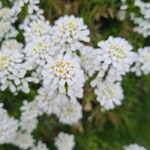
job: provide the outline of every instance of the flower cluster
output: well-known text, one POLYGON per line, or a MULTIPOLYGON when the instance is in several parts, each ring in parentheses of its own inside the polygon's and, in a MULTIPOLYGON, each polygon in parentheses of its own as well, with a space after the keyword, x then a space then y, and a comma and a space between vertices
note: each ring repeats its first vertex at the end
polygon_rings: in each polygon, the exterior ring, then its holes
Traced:
POLYGON ((124 150, 145 150, 147 149, 143 146, 141 146, 135 143, 136 144, 131 144, 127 146, 124 147, 124 150))
POLYGON ((1 3, 0 4, 0 41, 4 39, 9 39, 7 38, 15 37, 17 34, 17 30, 13 27, 12 23, 13 21, 11 17, 12 11, 13 10, 7 7, 3 7, 1 3))
POLYGON ((95 93, 97 96, 97 101, 100 102, 101 106, 106 110, 114 109, 116 105, 121 105, 121 103, 124 97, 123 94, 122 88, 120 84, 120 82, 115 83, 111 82, 103 81, 98 80, 98 77, 97 79, 92 81, 91 85, 94 87, 95 87, 95 93), (98 81, 98 85, 97 83, 98 81))
MULTIPOLYGON (((132 51, 133 47, 127 40, 121 37, 114 37, 110 36, 107 40, 98 42, 98 47, 87 46, 90 41, 90 33, 88 27, 84 23, 83 19, 72 15, 68 16, 66 15, 57 19, 52 26, 48 20, 44 18, 43 12, 39 7, 40 0, 16 0, 15 2, 11 1, 12 8, 3 7, 0 3, 0 91, 10 90, 15 95, 21 91, 25 93, 30 93, 30 83, 38 84, 37 95, 30 101, 24 100, 20 109, 21 113, 20 118, 16 119, 8 115, 7 111, 3 108, 3 104, 0 104, 0 144, 10 143, 13 144, 21 149, 38 150, 48 150, 47 145, 34 139, 32 135, 38 124, 38 118, 45 113, 47 116, 54 115, 58 118, 59 122, 66 125, 77 125, 83 116, 82 111, 82 99, 84 95, 84 85, 86 81, 89 81, 102 108, 101 111, 108 111, 122 104, 124 96, 121 84, 124 75, 129 72, 132 71, 139 75, 145 74, 146 75, 150 73, 150 47, 140 48, 137 53, 132 51), (13 26, 17 19, 17 15, 21 12, 24 6, 27 7, 27 15, 19 26, 21 33, 13 26), (16 39, 18 33, 24 37, 24 42, 20 43, 16 39)), ((61 132, 55 139, 55 145, 58 150, 72 150, 75 145, 74 136, 61 132)), ((149 18, 148 12, 143 11, 148 8, 142 5, 140 8, 143 15, 145 15, 145 19, 149 18)), ((139 6, 140 1, 136 2, 136 6, 139 6)), ((125 0, 121 1, 125 4, 125 0)), ((127 146, 125 150, 129 150, 127 146)))
POLYGON ((76 51, 74 50, 80 49, 81 45, 82 47, 82 42, 88 42, 90 41, 89 34, 90 33, 87 27, 84 23, 82 18, 77 18, 72 15, 71 16, 67 16, 61 17, 57 20, 54 23, 53 32, 55 33, 54 37, 57 43, 62 44, 62 46, 65 46, 69 48, 68 52, 66 48, 67 53, 71 53, 69 51, 76 51))
POLYGON ((150 48, 148 45, 147 47, 141 48, 138 50, 136 63, 135 64, 132 68, 132 71, 136 73, 137 76, 141 76, 142 74, 146 75, 150 74, 150 48))
POLYGON ((87 47, 82 48, 83 50, 81 53, 81 58, 83 67, 89 76, 91 76, 96 73, 96 76, 92 82, 91 83, 92 87, 96 88, 95 89, 95 93, 97 96, 97 100, 105 110, 113 109, 116 105, 121 105, 121 103, 123 99, 123 93, 122 89, 120 85, 120 81, 122 81, 122 79, 123 75, 124 75, 130 71, 131 65, 135 62, 136 54, 132 51, 132 47, 129 43, 129 42, 122 38, 118 37, 109 37, 106 41, 102 41, 98 43, 99 48, 94 49, 90 47, 85 46, 87 47))
POLYGON ((130 71, 130 67, 133 63, 135 60, 135 56, 134 52, 130 51, 132 50, 132 46, 129 43, 129 42, 122 38, 118 37, 109 37, 106 41, 102 41, 98 43, 98 47, 99 45, 100 49, 98 49, 99 53, 98 55, 98 59, 101 63, 101 67, 99 71, 101 72, 101 76, 107 80, 114 81, 122 80, 122 75, 124 75, 128 72, 130 71))
POLYGON ((61 134, 60 132, 58 136, 55 140, 55 146, 56 146, 58 150, 72 150, 75 145, 74 138, 74 137, 75 136, 71 135, 61 132, 61 134))
POLYGON ((126 18, 127 12, 128 7, 127 0, 121 0, 121 4, 120 9, 118 13, 117 18, 121 21, 122 21, 126 18))
POLYGON ((22 91, 26 93, 28 93, 30 89, 29 88, 29 82, 34 82, 34 79, 30 77, 26 77, 26 75, 28 68, 23 62, 24 56, 22 52, 21 45, 21 44, 14 40, 7 40, 9 41, 5 41, 2 45, 0 53, 0 89, 3 91, 8 88, 12 91, 10 92, 16 93, 21 90, 22 91))
POLYGON ((18 128, 18 121, 15 119, 11 117, 10 118, 7 112, 3 107, 3 104, 0 103, 0 121, 1 119, 0 124, 0 144, 7 143, 12 143, 14 139, 16 136, 16 132, 18 128))
POLYGON ((83 72, 80 68, 80 66, 78 62, 74 59, 70 57, 70 56, 66 54, 67 55, 59 55, 53 60, 47 60, 49 61, 45 66, 42 73, 43 75, 43 80, 44 86, 49 86, 50 90, 50 92, 56 92, 59 94, 64 94, 68 95, 71 99, 82 98, 83 94, 83 90, 84 76, 83 72))
MULTIPOLYGON (((135 6, 133 7, 138 7, 139 9, 140 15, 136 15, 136 13, 132 10, 130 14, 131 20, 137 25, 134 27, 134 31, 135 31, 143 35, 144 38, 145 36, 145 38, 150 36, 150 25, 149 27, 150 21, 150 2, 145 2, 141 0, 135 0, 133 5, 135 6)), ((127 0, 121 0, 121 2, 122 4, 118 13, 118 18, 121 22, 122 21, 126 18, 128 7, 129 9, 128 5, 127 0)))

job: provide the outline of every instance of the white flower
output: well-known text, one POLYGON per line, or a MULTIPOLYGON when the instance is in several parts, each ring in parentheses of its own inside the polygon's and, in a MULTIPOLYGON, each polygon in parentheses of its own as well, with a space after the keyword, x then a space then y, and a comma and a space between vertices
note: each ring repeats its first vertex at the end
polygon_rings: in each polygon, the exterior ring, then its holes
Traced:
POLYGON ((75 97, 81 98, 83 95, 83 90, 84 76, 83 72, 80 68, 80 66, 76 60, 72 58, 68 55, 58 55, 58 56, 54 61, 52 60, 50 61, 49 59, 49 63, 44 67, 43 73, 42 71, 43 77, 44 85, 49 87, 50 91, 56 91, 59 93, 57 94, 65 93, 69 96, 73 98, 77 98, 75 97))
POLYGON ((135 143, 136 144, 131 144, 127 146, 124 147, 124 150, 145 150, 147 149, 143 146, 141 146, 135 143))
POLYGON ((18 131, 17 137, 14 139, 13 144, 17 146, 21 149, 27 149, 33 146, 34 144, 34 140, 31 134, 24 132, 25 133, 19 132, 18 131))
POLYGON ((76 100, 77 101, 73 101, 64 96, 60 101, 61 102, 59 106, 59 111, 56 113, 59 118, 59 121, 65 124, 67 124, 71 125, 77 123, 82 117, 82 108, 78 101, 76 100))
POLYGON ((23 29, 24 29, 24 35, 27 43, 32 41, 33 40, 37 39, 39 37, 46 36, 50 35, 51 31, 51 27, 49 22, 41 19, 41 21, 39 18, 38 20, 34 20, 29 22, 29 24, 24 24, 20 27, 23 29))
POLYGON ((58 150, 72 150, 75 145, 74 138, 74 137, 75 136, 71 135, 61 132, 61 134, 60 132, 57 138, 55 138, 55 146, 56 146, 58 150))
POLYGON ((3 110, 5 109, 1 107, 4 105, 0 104, 0 144, 9 143, 11 143, 15 137, 16 136, 16 132, 18 128, 18 121, 11 117, 9 117, 6 110, 3 110))
POLYGON ((13 26, 12 23, 15 17, 13 16, 12 15, 12 8, 3 7, 1 3, 0 4, 0 42, 2 39, 6 39, 10 37, 14 37, 16 36, 18 32, 17 31, 13 26))
POLYGON ((22 45, 21 43, 17 42, 17 40, 15 39, 7 39, 9 40, 5 40, 2 44, 1 49, 5 51, 7 50, 8 51, 21 51, 23 46, 22 45))
POLYGON ((1 21, 0 19, 0 42, 4 36, 11 30, 11 26, 10 22, 1 21))
POLYGON ((97 96, 97 101, 100 102, 101 106, 106 110, 114 109, 115 107, 116 106, 121 105, 122 101, 124 97, 121 85, 120 86, 120 82, 114 83, 106 81, 99 81, 101 80, 97 78, 93 81, 92 81, 91 85, 94 87, 96 87, 95 89, 95 93, 97 96), (98 85, 97 83, 98 81, 98 85))
POLYGON ((38 5, 40 2, 40 0, 15 0, 17 1, 11 0, 11 2, 14 2, 12 5, 11 11, 10 12, 11 20, 16 21, 18 17, 17 16, 22 10, 23 7, 26 6, 28 15, 26 16, 25 20, 28 18, 37 18, 35 19, 40 18, 44 18, 44 16, 42 16, 43 12, 39 7, 38 5))
POLYGON ((23 104, 20 109, 21 109, 22 112, 21 117, 22 117, 27 120, 31 120, 37 118, 37 117, 39 113, 37 105, 37 100, 36 102, 35 100, 30 102, 24 101, 23 100, 23 104))
POLYGON ((37 39, 39 37, 45 36, 49 36, 51 32, 51 28, 49 22, 41 19, 41 21, 39 18, 38 20, 30 21, 29 24, 24 24, 20 27, 24 30, 24 33, 25 39, 27 43, 32 41, 33 40, 37 39))
POLYGON ((134 52, 130 51, 132 50, 132 46, 129 43, 129 42, 122 38, 118 37, 114 38, 115 37, 109 37, 106 41, 102 41, 98 43, 98 47, 99 45, 100 49, 98 49, 98 58, 101 63, 101 65, 99 69, 100 71, 103 70, 104 72, 104 76, 106 75, 106 71, 107 73, 106 80, 107 78, 111 80, 113 80, 111 79, 117 80, 121 80, 122 75, 130 71, 130 67, 133 63, 135 60, 135 56, 134 52), (116 77, 117 77, 119 78, 117 79, 116 77), (116 75, 117 72, 117 76, 116 75))
POLYGON ((42 143, 42 141, 38 141, 37 145, 30 149, 31 150, 49 150, 46 145, 47 144, 42 143))
POLYGON ((51 59, 48 57, 52 57, 55 54, 57 50, 57 45, 56 47, 52 41, 51 41, 49 37, 45 38, 39 37, 41 38, 36 37, 38 38, 36 39, 31 42, 27 44, 24 50, 25 56, 27 61, 31 62, 31 64, 36 64, 42 66, 45 64, 47 59, 51 59))
POLYGON ((126 17, 127 11, 126 11, 128 8, 127 0, 121 0, 121 4, 120 9, 118 12, 117 16, 120 21, 123 21, 126 17))
POLYGON ((133 20, 134 24, 136 24, 135 28, 134 26, 134 31, 135 31, 141 34, 145 37, 149 37, 150 35, 150 2, 145 2, 141 0, 135 0, 135 1, 134 5, 138 7, 140 10, 141 16, 136 16, 136 14, 134 13, 129 14, 131 15, 131 20, 133 20))
POLYGON ((139 7, 140 11, 140 12, 144 17, 144 18, 148 19, 149 18, 150 20, 150 2, 145 2, 141 0, 135 0, 135 1, 134 5, 138 7, 139 7))
POLYGON ((84 23, 82 18, 78 18, 71 15, 72 16, 67 16, 61 17, 57 20, 55 21, 53 29, 53 33, 56 41, 60 44, 64 45, 65 44, 69 44, 71 48, 70 47, 70 51, 72 51, 76 50, 76 47, 80 47, 80 43, 83 42, 89 42, 90 40, 89 35, 89 31, 84 23))
POLYGON ((8 7, 2 7, 1 2, 0 5, 0 20, 5 20, 9 18, 9 14, 10 10, 8 7))
POLYGON ((131 68, 132 71, 136 73, 137 76, 139 76, 143 74, 146 75, 150 74, 150 46, 146 46, 148 47, 141 48, 138 50, 137 59, 134 66, 131 68))
POLYGON ((150 36, 150 19, 145 19, 141 17, 136 17, 135 14, 132 13, 131 15, 131 19, 135 22, 133 23, 137 25, 134 27, 134 31, 138 32, 138 33, 143 35, 144 38, 145 36, 145 38, 150 36))
POLYGON ((31 133, 37 126, 38 120, 36 118, 28 119, 25 117, 21 117, 20 123, 20 127, 22 131, 24 131, 28 133, 31 133))
MULTIPOLYGON (((57 97, 58 97, 56 93, 51 93, 49 89, 50 88, 43 87, 38 90, 38 94, 35 98, 35 99, 37 102, 37 104, 39 111, 40 114, 45 113, 48 115, 49 115, 55 112, 56 110, 56 113, 58 108, 57 105, 57 100, 58 102, 57 97)), ((60 98, 61 100, 61 97, 60 98)))
POLYGON ((21 90, 22 91, 26 93, 30 91, 28 83, 29 82, 27 78, 25 78, 26 72, 27 71, 23 63, 22 64, 23 59, 23 55, 18 51, 7 51, 3 50, 5 51, 0 51, 0 79, 1 87, 0 85, 1 90, 6 90, 4 89, 8 88, 12 91, 11 92, 15 93, 21 90))
POLYGON ((100 62, 98 61, 98 57, 97 57, 98 55, 96 50, 89 46, 83 46, 81 52, 81 64, 85 70, 88 74, 90 76, 91 76, 97 71, 99 71, 100 66, 100 62))

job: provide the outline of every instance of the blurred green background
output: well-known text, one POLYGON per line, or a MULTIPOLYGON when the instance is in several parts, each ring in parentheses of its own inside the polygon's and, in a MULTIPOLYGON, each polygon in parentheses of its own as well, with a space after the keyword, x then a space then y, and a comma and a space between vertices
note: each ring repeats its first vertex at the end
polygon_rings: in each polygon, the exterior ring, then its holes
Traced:
MULTIPOLYGON (((82 121, 78 124, 72 127, 66 125, 60 124, 55 116, 43 116, 39 118, 39 122, 38 127, 33 133, 34 139, 39 139, 46 143, 51 150, 55 149, 54 144, 54 137, 61 131, 67 132, 75 135, 76 147, 73 149, 78 150, 122 150, 124 145, 127 145, 131 143, 138 143, 145 146, 148 149, 150 149, 150 76, 136 77, 133 73, 129 73, 129 74, 125 76, 122 85, 124 90, 125 98, 121 107, 117 107, 115 110, 103 113, 102 113, 100 109, 100 105, 96 102, 95 97, 89 83, 91 79, 86 83, 85 87, 85 95, 81 102, 83 106, 84 110, 84 117, 82 121)), ((66 14, 73 14, 76 16, 83 17, 84 21, 88 26, 91 32, 91 43, 94 47, 98 41, 107 39, 110 35, 116 36, 120 36, 128 40, 134 47, 134 52, 140 47, 146 46, 150 44, 150 38, 145 39, 140 35, 134 32, 133 31, 134 24, 130 20, 128 15, 126 19, 122 22, 117 20, 117 15, 119 8, 121 4, 120 0, 41 0, 41 8, 43 8, 46 19, 50 20, 51 24, 59 17, 66 14)), ((0 95, 0 102, 3 102, 5 107, 9 112, 13 116, 17 118, 20 116, 20 111, 19 109, 24 99, 32 100, 36 94, 37 88, 41 85, 31 85, 32 89, 30 94, 26 95, 21 93, 17 96, 13 96, 9 91, 1 92, 0 95)), ((138 9, 133 6, 134 0, 129 2, 129 8, 128 13, 132 11, 138 14, 138 9)), ((17 150, 17 148, 13 146, 8 145, 0 146, 0 150, 17 150)), ((21 23, 26 11, 26 7, 19 15, 19 20, 21 23)), ((7 0, 1 0, 5 6, 9 5, 7 0)), ((22 41, 23 39, 21 35, 19 35, 17 40, 22 41)))

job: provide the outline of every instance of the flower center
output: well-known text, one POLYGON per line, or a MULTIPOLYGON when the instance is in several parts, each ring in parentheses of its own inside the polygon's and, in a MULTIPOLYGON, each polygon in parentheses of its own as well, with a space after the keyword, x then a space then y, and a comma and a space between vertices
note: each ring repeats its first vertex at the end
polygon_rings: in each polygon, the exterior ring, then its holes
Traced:
POLYGON ((115 94, 113 88, 110 87, 106 87, 103 92, 104 92, 104 94, 108 99, 113 98, 115 94))
POLYGON ((36 44, 32 47, 32 50, 33 52, 38 54, 45 53, 49 50, 50 47, 48 43, 42 42, 40 42, 36 44))
POLYGON ((2 8, 0 11, 0 18, 4 17, 8 14, 9 10, 9 8, 2 8))
POLYGON ((74 21, 70 21, 67 23, 67 27, 69 31, 71 31, 76 30, 77 26, 76 22, 74 21))
POLYGON ((74 114, 74 110, 73 106, 68 106, 70 107, 64 108, 63 113, 66 115, 72 116, 73 112, 74 114))
POLYGON ((72 62, 68 60, 58 60, 53 64, 55 65, 51 66, 52 72, 53 70, 53 74, 59 77, 66 79, 67 78, 71 78, 71 77, 73 74, 72 73, 74 66, 72 62))
POLYGON ((149 54, 145 56, 145 60, 146 62, 150 62, 150 54, 149 54))
POLYGON ((10 58, 8 56, 1 54, 0 55, 0 71, 4 70, 5 69, 9 66, 10 62, 10 58))
POLYGON ((62 31, 66 32, 67 31, 71 32, 77 29, 77 25, 75 21, 69 21, 65 24, 62 24, 61 29, 62 31))
POLYGON ((126 57, 126 55, 123 48, 119 46, 115 45, 111 45, 109 48, 110 50, 110 54, 118 58, 122 58, 121 59, 126 57))

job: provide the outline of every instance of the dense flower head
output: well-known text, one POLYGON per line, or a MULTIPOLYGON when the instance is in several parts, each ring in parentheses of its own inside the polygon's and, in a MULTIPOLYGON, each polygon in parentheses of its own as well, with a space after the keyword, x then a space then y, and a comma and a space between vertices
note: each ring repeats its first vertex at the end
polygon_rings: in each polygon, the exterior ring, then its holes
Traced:
POLYGON ((114 109, 116 105, 117 106, 122 104, 122 101, 124 97, 122 88, 120 84, 120 82, 115 83, 111 82, 113 83, 106 81, 101 81, 97 78, 91 82, 91 84, 94 88, 95 86, 95 93, 97 97, 97 101, 100 102, 101 105, 104 110, 107 110, 114 109), (98 85, 97 83, 98 81, 98 85))
POLYGON ((59 56, 55 59, 49 62, 44 68, 43 73, 43 77, 44 85, 49 86, 51 90, 56 91, 58 91, 58 93, 65 93, 69 95, 69 96, 73 98, 77 97, 81 98, 83 94, 83 88, 82 90, 84 80, 84 76, 83 72, 80 68, 80 67, 79 63, 68 55, 57 55, 59 56))
POLYGON ((17 120, 11 117, 10 118, 6 110, 4 109, 2 104, 0 102, 0 144, 9 143, 11 143, 14 139, 16 135, 16 131, 17 131, 19 125, 17 120))
POLYGON ((60 132, 57 137, 56 139, 55 137, 55 146, 56 146, 58 150, 72 150, 75 145, 74 138, 74 136, 72 135, 61 132, 60 132))
POLYGON ((147 47, 141 48, 138 50, 137 59, 134 66, 132 67, 132 71, 136 73, 137 76, 139 76, 143 74, 146 75, 150 74, 150 48, 148 45, 147 47))
POLYGON ((100 63, 98 59, 98 55, 97 50, 89 46, 83 46, 81 52, 81 64, 85 70, 86 73, 90 76, 91 76, 97 71, 99 71, 100 67, 100 63))
POLYGON ((38 90, 38 95, 35 97, 35 101, 37 101, 38 111, 39 109, 40 114, 46 113, 47 115, 51 115, 53 113, 57 112, 59 108, 58 107, 57 105, 59 100, 60 103, 61 101, 60 99, 63 97, 59 97, 56 93, 51 93, 49 90, 49 88, 43 87, 42 87, 38 90))
POLYGON ((28 102, 25 100, 24 102, 23 100, 23 105, 21 106, 21 110, 22 112, 21 117, 23 117, 27 119, 27 120, 31 120, 37 117, 39 113, 38 111, 37 102, 35 101, 28 102))
POLYGON ((32 147, 30 150, 49 150, 46 145, 46 143, 45 145, 42 141, 38 141, 37 145, 32 147))
POLYGON ((20 124, 20 129, 25 132, 30 133, 32 133, 34 129, 36 129, 38 121, 37 118, 27 119, 27 117, 23 116, 21 116, 19 126, 20 124))
POLYGON ((0 42, 4 37, 4 35, 5 37, 7 33, 11 30, 11 26, 10 22, 8 22, 0 21, 0 42))
POLYGON ((16 20, 13 18, 15 18, 12 13, 12 8, 4 7, 3 6, 1 2, 0 3, 0 41, 4 39, 7 39, 11 37, 15 37, 16 36, 18 32, 14 27, 12 24, 13 20, 16 20))
POLYGON ((2 51, 4 50, 0 51, 0 79, 1 87, 0 85, 1 90, 6 90, 4 89, 8 88, 12 91, 11 92, 15 93, 20 90, 21 90, 26 93, 30 91, 29 90, 28 80, 29 79, 25 78, 26 72, 27 71, 22 61, 23 61, 23 54, 22 54, 18 51, 2 51))
POLYGON ((40 38, 37 37, 36 39, 31 42, 27 44, 24 50, 25 56, 26 61, 31 65, 37 66, 41 66, 45 65, 48 59, 52 59, 51 57, 55 55, 58 49, 58 46, 55 45, 53 41, 51 41, 50 37, 42 37, 44 38, 40 37, 40 38))
POLYGON ((134 5, 140 9, 140 12, 141 16, 136 16, 136 14, 135 13, 131 13, 131 20, 133 20, 134 24, 136 24, 135 28, 134 26, 134 31, 135 31, 141 34, 145 37, 149 37, 150 35, 150 25, 149 27, 150 21, 150 2, 145 2, 141 0, 135 0, 135 1, 134 5))
POLYGON ((0 19, 6 19, 10 9, 7 7, 2 7, 0 3, 0 19))
POLYGON ((145 2, 141 0, 135 0, 135 1, 134 5, 138 7, 139 7, 140 11, 140 13, 145 17, 143 18, 147 19, 149 18, 150 20, 150 2, 145 2))
POLYGON ((22 51, 22 47, 24 46, 15 39, 9 39, 5 40, 2 44, 1 49, 7 51, 5 50, 12 51, 22 51))
POLYGON ((89 42, 90 40, 89 35, 89 31, 84 23, 82 18, 78 18, 73 16, 74 15, 69 16, 65 15, 67 16, 61 17, 55 21, 53 28, 54 36, 56 40, 57 41, 61 44, 68 44, 73 48, 69 50, 75 50, 76 46, 77 48, 79 44, 80 45, 81 42, 89 42))
POLYGON ((82 108, 78 101, 76 100, 77 101, 72 101, 68 99, 68 98, 64 96, 60 105, 58 105, 59 108, 57 112, 56 113, 59 119, 59 121, 65 124, 67 124, 71 125, 77 123, 82 117, 82 108))
POLYGON ((127 146, 124 147, 124 150, 145 150, 147 149, 143 146, 139 145, 135 143, 136 144, 131 144, 127 146))
POLYGON ((26 132, 18 132, 16 138, 14 138, 13 144, 19 147, 19 148, 25 150, 23 149, 28 149, 32 147, 34 144, 34 140, 31 134, 30 134, 26 132))
POLYGON ((20 109, 21 109, 21 113, 19 125, 20 125, 20 130, 27 133, 27 134, 31 134, 33 131, 37 126, 38 121, 37 118, 40 113, 38 109, 37 103, 38 102, 34 100, 34 101, 29 102, 25 101, 23 101, 23 104, 20 109))
MULTIPOLYGON (((100 49, 98 49, 98 59, 101 63, 100 69, 98 70, 105 70, 103 71, 108 73, 107 74, 106 78, 110 78, 112 81, 114 77, 116 72, 119 77, 120 75, 120 79, 114 79, 115 80, 120 80, 121 78, 121 76, 130 71, 130 67, 133 63, 135 60, 135 54, 130 50, 132 50, 132 46, 129 43, 129 42, 122 38, 118 37, 109 37, 106 41, 102 41, 98 43, 98 47, 99 45, 100 49), (111 77, 112 75, 112 79, 111 77)), ((106 75, 105 73, 104 75, 106 75)))
POLYGON ((50 36, 51 30, 51 28, 49 22, 42 19, 37 19, 39 20, 34 20, 28 23, 29 24, 24 24, 20 27, 24 30, 24 34, 26 42, 28 42, 37 39, 38 37, 49 36, 50 36))

